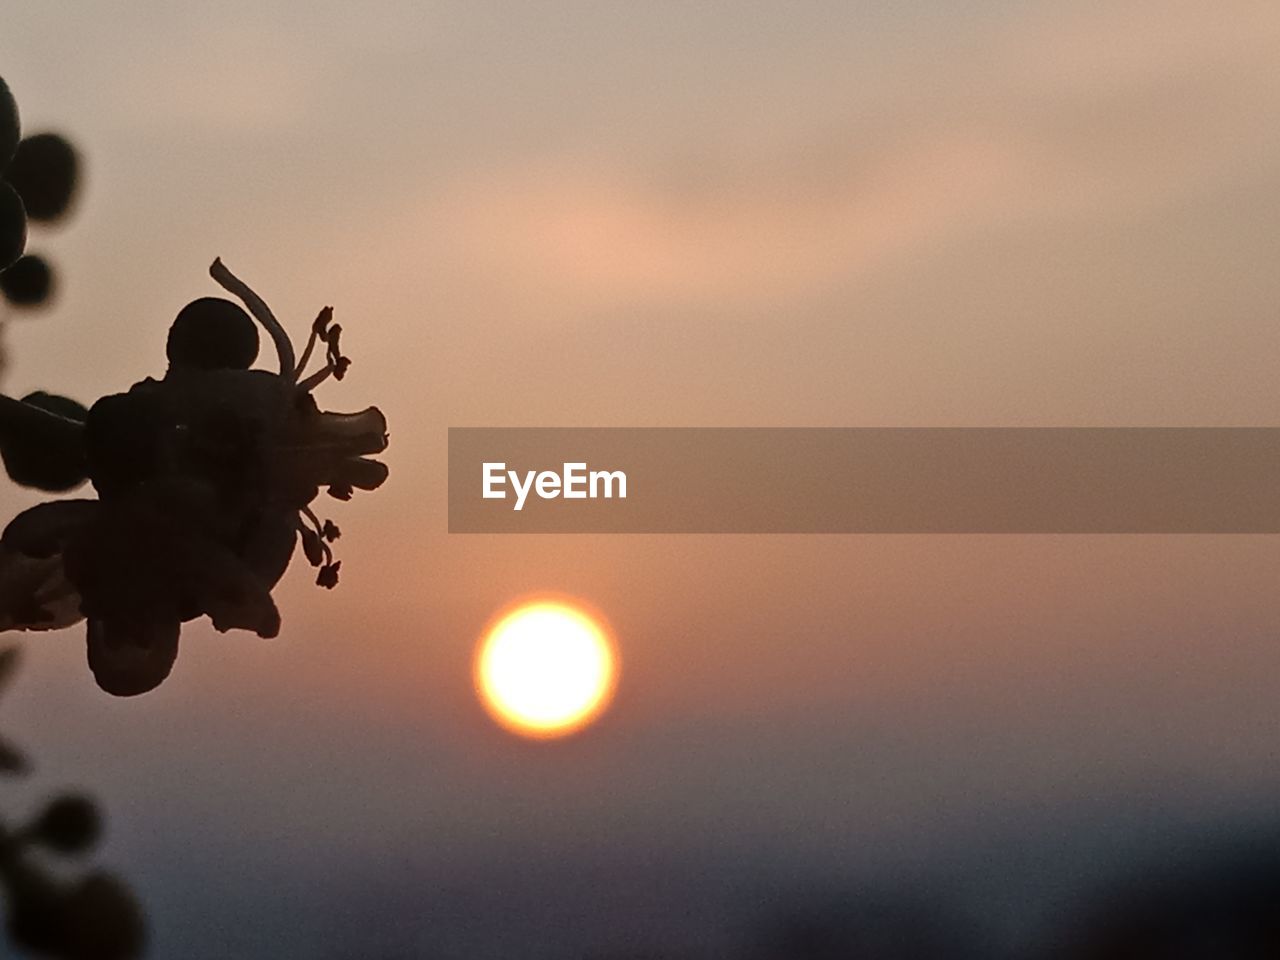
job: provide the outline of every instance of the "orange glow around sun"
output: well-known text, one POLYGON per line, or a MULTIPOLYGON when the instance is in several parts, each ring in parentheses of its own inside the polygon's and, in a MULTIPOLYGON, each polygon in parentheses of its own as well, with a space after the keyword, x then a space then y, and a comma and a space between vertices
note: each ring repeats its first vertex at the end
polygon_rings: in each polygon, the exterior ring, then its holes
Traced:
POLYGON ((572 603, 556 600, 539 600, 519 605, 496 621, 482 640, 475 659, 475 685, 481 700, 494 719, 509 731, 531 738, 547 739, 571 734, 594 721, 608 705, 617 679, 617 657, 606 629, 594 618, 572 603))

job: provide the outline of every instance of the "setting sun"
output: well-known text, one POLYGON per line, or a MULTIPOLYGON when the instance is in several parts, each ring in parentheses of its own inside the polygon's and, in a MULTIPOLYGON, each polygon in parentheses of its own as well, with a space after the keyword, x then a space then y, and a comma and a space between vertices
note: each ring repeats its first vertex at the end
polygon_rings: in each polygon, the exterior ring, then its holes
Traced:
POLYGON ((480 698, 494 719, 511 731, 532 738, 552 738, 575 732, 595 720, 607 705, 615 685, 618 661, 606 630, 591 616, 567 602, 544 600, 523 604, 499 618, 482 640, 475 661, 475 684, 480 698))

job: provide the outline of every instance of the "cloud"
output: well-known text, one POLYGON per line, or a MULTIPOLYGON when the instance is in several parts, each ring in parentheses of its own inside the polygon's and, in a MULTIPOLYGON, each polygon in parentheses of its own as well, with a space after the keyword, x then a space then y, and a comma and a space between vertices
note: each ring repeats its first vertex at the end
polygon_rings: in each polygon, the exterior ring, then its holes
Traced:
POLYGON ((768 129, 728 108, 722 122, 631 155, 586 148, 491 165, 459 179, 428 215, 449 238, 450 254, 474 266, 515 299, 553 298, 587 315, 631 304, 735 307, 817 296, 913 258, 928 257, 987 232, 1037 225, 1057 229, 1142 215, 1191 196, 1264 177, 1280 160, 1280 9, 1249 1, 1210 9, 1201 5, 1135 2, 1027 15, 992 27, 926 66, 916 62, 863 92, 852 71, 827 64, 829 107, 818 120, 807 103, 797 124, 775 111, 768 129))

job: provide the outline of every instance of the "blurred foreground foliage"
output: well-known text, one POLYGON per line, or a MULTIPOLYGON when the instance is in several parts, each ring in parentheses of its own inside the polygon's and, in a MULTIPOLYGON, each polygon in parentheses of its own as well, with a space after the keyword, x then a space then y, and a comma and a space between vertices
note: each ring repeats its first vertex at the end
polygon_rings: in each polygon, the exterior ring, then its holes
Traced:
MULTIPOLYGON (((102 816, 94 800, 82 794, 68 792, 53 797, 36 816, 24 824, 13 825, 0 818, 0 877, 6 909, 6 929, 12 944, 33 956, 62 960, 133 960, 143 955, 146 939, 146 925, 140 903, 125 883, 113 874, 95 869, 68 875, 67 862, 79 863, 91 852, 102 834, 102 816)), ((0 739, 0 775, 19 776, 28 773, 31 765, 20 751, 6 741, 0 739)), ((11 680, 18 660, 17 649, 0 650, 0 687, 11 680)))
MULTIPOLYGON (((32 956, 60 960, 134 960, 144 954, 147 927, 139 901, 126 884, 111 872, 78 868, 100 840, 104 820, 96 803, 85 794, 68 792, 54 796, 33 819, 16 825, 0 817, 0 880, 5 906, 5 929, 13 946, 32 956)), ((49 304, 56 275, 46 258, 25 252, 29 225, 54 223, 66 216, 78 189, 80 160, 67 139, 52 132, 22 138, 17 104, 5 81, 0 77, 0 293, 15 317, 49 304)), ((39 458, 39 451, 19 444, 1 448, 6 466, 17 471, 20 480, 34 478, 23 471, 39 458)), ((0 737, 0 775, 23 776, 31 765, 21 751, 0 737)), ((0 582, 0 606, 28 605, 30 582, 0 582)), ((10 683, 18 661, 17 648, 0 650, 0 686, 10 683)), ((75 410, 63 398, 33 394, 34 404, 61 416, 75 410)))
MULTIPOLYGON (((349 414, 322 411, 312 392, 328 379, 342 380, 350 366, 331 306, 318 312, 301 355, 264 300, 217 259, 209 274, 238 301, 204 296, 185 306, 169 327, 166 371, 86 406, 68 397, 39 390, 18 399, 0 394, 0 457, 11 481, 55 495, 91 483, 97 498, 51 499, 21 512, 0 532, 0 630, 56 631, 84 620, 88 667, 101 690, 118 697, 153 691, 174 668, 182 624, 206 615, 217 630, 250 630, 267 639, 280 633, 281 616, 271 595, 300 544, 321 588, 334 588, 341 568, 332 548, 341 531, 310 508, 322 489, 341 502, 384 483, 388 468, 372 457, 387 448, 387 421, 376 407, 349 414), (259 352, 259 326, 273 343, 277 370, 252 369, 259 352)), ((97 871, 72 879, 54 861, 82 857, 100 834, 100 815, 90 799, 70 794, 56 798, 30 824, 17 828, 0 825, 0 872, 8 907, 8 932, 15 945, 38 956, 86 960, 128 960, 142 953, 145 926, 137 902, 117 878, 97 871)), ((49 260, 26 249, 30 231, 65 218, 75 205, 82 164, 77 150, 59 133, 24 134, 13 93, 0 78, 0 297, 0 323, 49 304, 58 278, 49 260)), ((0 770, 16 773, 24 767, 20 755, 0 742, 0 770)), ((15 655, 10 651, 1 662, 11 673, 15 655)))

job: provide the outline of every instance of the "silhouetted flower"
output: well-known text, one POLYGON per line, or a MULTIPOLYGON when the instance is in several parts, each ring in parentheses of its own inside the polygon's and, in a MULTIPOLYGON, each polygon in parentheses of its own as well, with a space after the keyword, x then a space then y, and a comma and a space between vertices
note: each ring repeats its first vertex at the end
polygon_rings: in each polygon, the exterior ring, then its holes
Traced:
POLYGON ((226 299, 202 298, 185 307, 171 327, 167 348, 169 367, 162 380, 147 378, 123 393, 103 397, 78 421, 74 409, 7 400, 4 413, 4 449, 27 453, 29 476, 55 475, 61 484, 79 468, 98 492, 98 500, 67 500, 38 505, 19 515, 0 536, 0 629, 54 629, 87 617, 89 664, 102 689, 121 696, 142 693, 163 682, 176 658, 180 623, 207 615, 217 630, 244 629, 271 638, 280 630, 280 616, 270 594, 287 567, 300 534, 307 560, 318 569, 317 585, 333 588, 339 569, 330 545, 340 534, 334 523, 320 520, 309 506, 323 487, 340 500, 356 489, 375 490, 387 477, 386 466, 368 457, 386 449, 386 420, 375 407, 351 415, 320 411, 311 391, 330 376, 340 379, 351 362, 339 350, 340 329, 327 306, 316 318, 300 362, 286 333, 261 298, 216 260, 210 272, 223 287, 240 298, 274 341, 280 372, 248 369, 258 353, 257 330, 243 309, 226 299), (323 367, 304 378, 305 369, 318 343, 325 348, 323 367), (42 451, 55 461, 41 472, 42 451))

